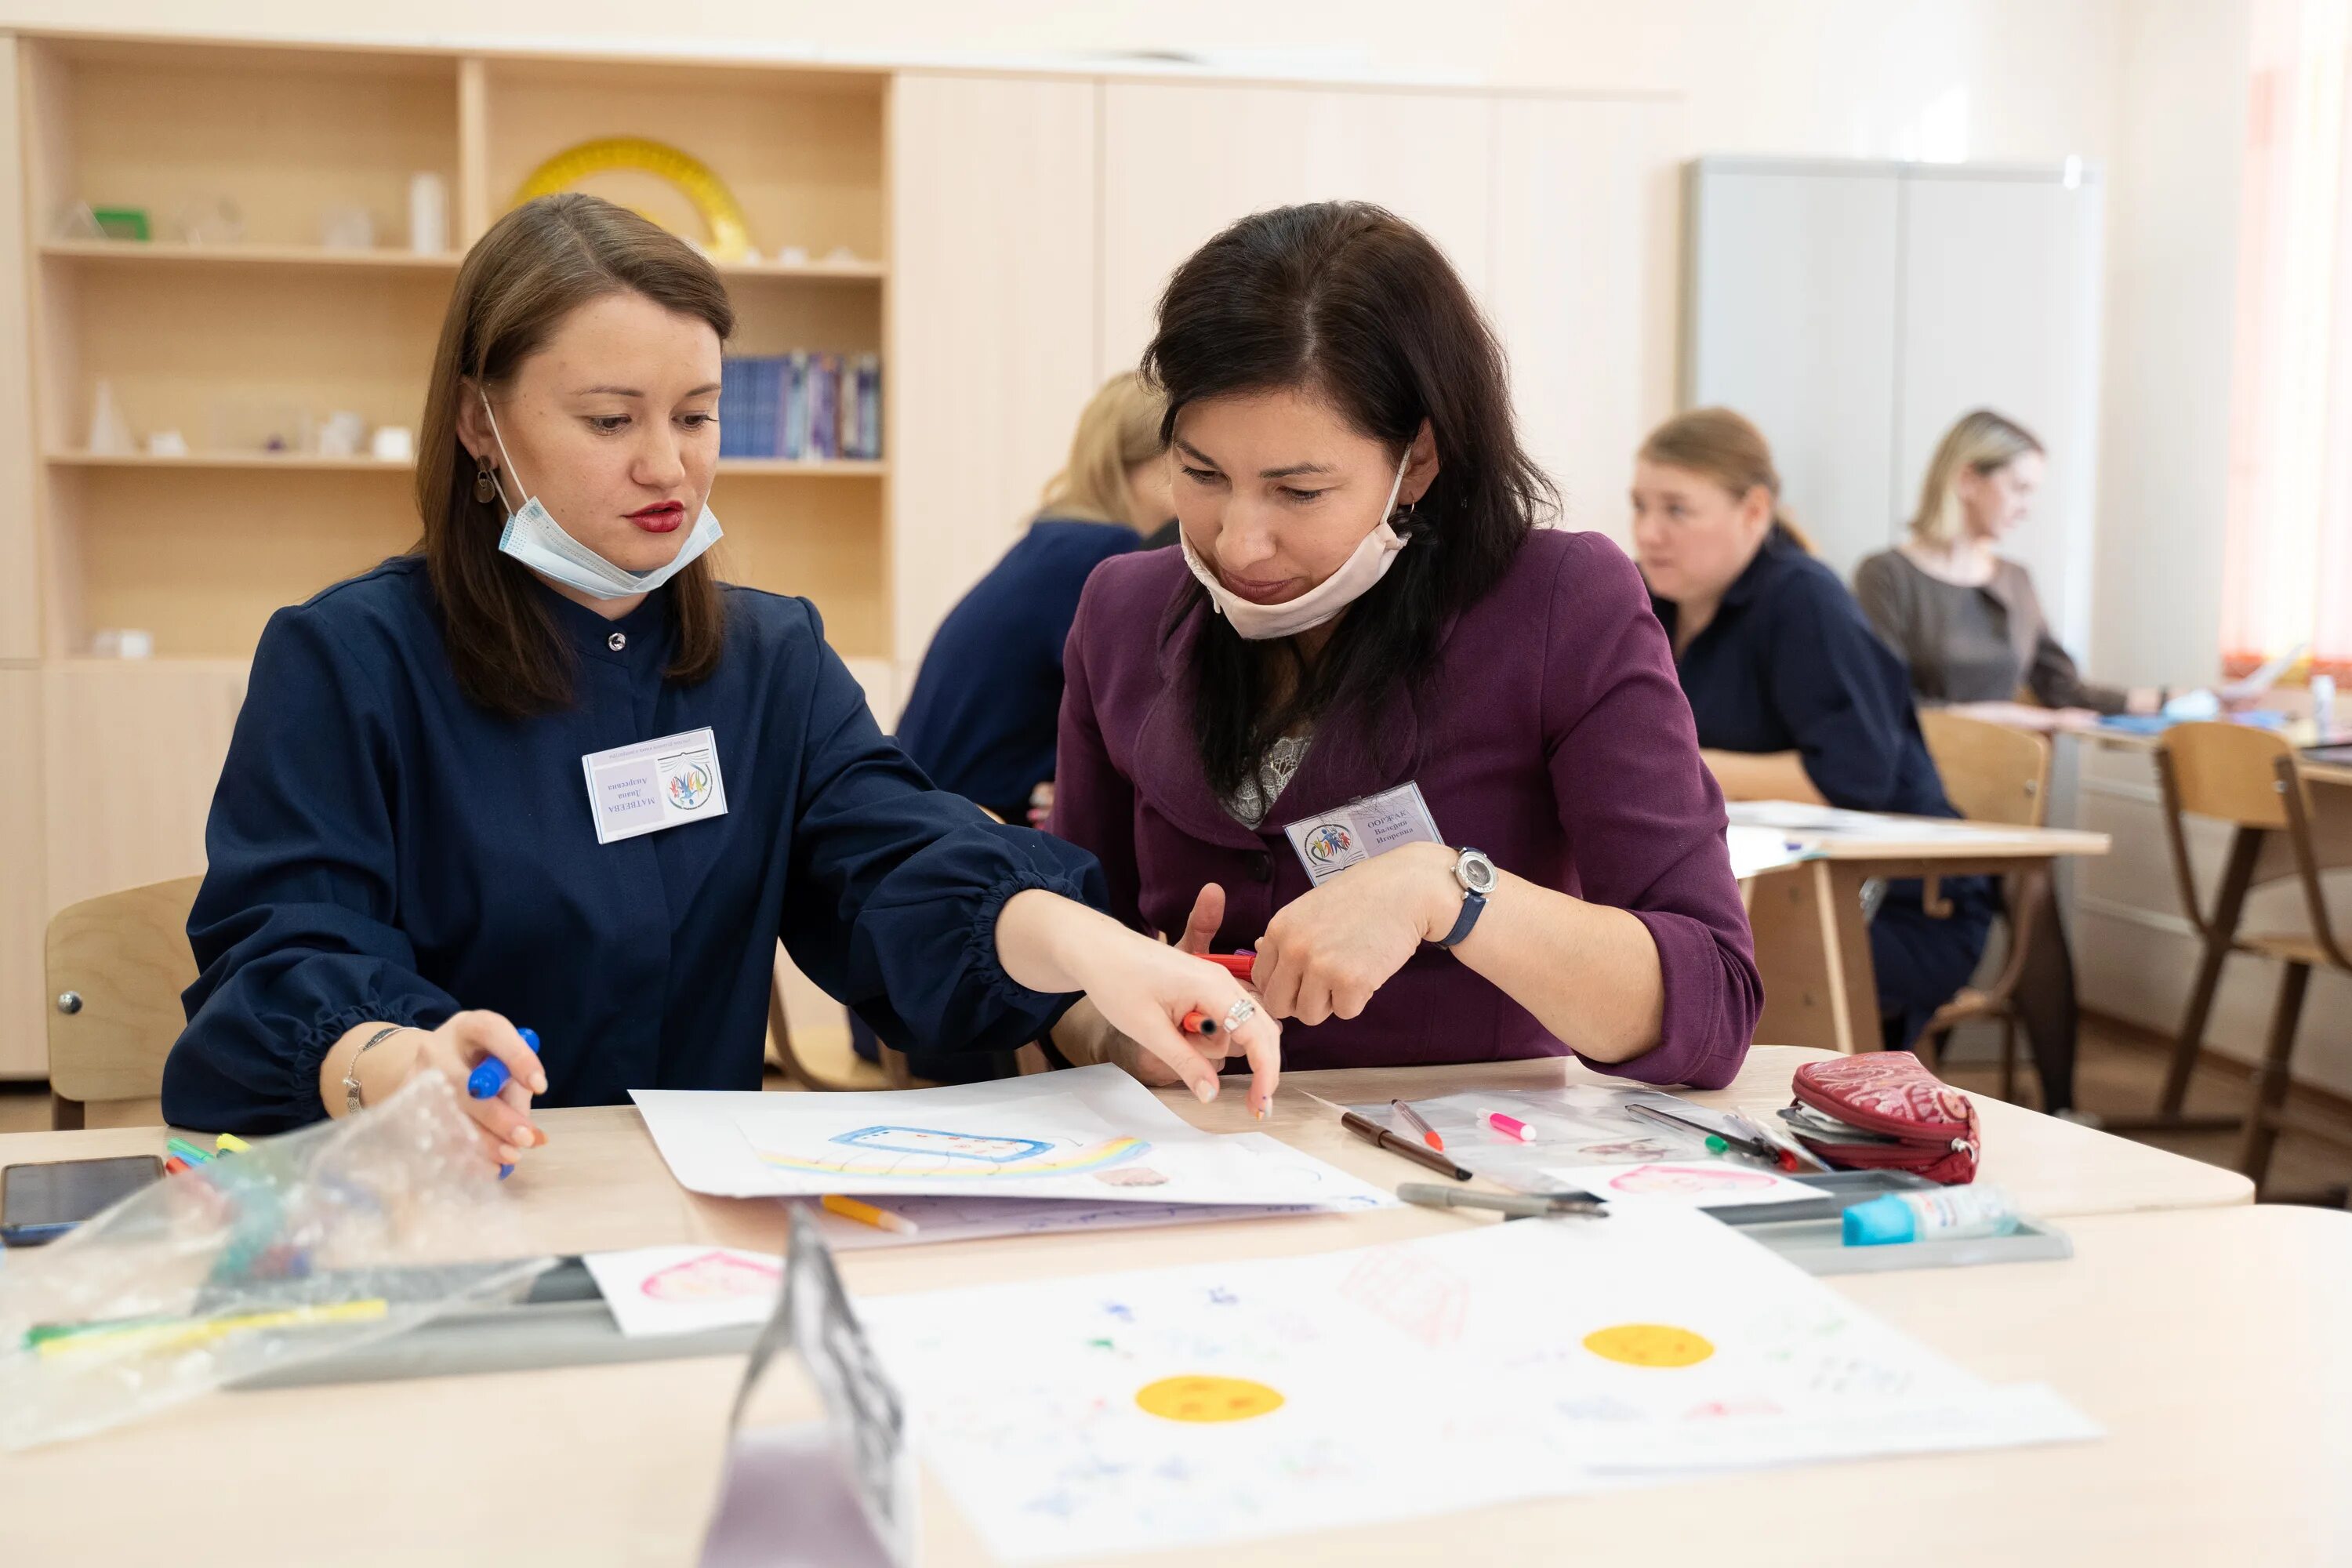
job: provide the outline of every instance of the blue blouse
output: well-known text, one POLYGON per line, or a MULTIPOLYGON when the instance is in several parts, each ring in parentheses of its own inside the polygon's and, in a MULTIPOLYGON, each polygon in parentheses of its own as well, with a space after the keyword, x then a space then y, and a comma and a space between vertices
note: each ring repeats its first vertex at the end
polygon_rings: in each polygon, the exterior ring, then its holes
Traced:
MULTIPOLYGON (((1938 817, 1957 817, 1942 788, 1916 716, 1906 668, 1876 635, 1836 574, 1776 528, 1742 574, 1725 594, 1715 616, 1679 656, 1676 668, 1704 748, 1749 753, 1799 752, 1806 773, 1825 800, 1843 808, 1938 817)), ((1677 606, 1654 595, 1653 606, 1671 639, 1675 630, 1677 606)))
POLYGON ((901 1048, 989 1051, 1017 1047, 1068 1004, 1014 984, 995 957, 993 922, 1010 896, 1034 887, 1103 905, 1100 870, 1084 852, 1024 828, 991 824, 971 803, 937 790, 878 729, 807 601, 730 586, 725 648, 714 676, 689 687, 665 679, 672 645, 667 589, 615 622, 541 589, 577 659, 571 709, 516 721, 475 706, 457 687, 422 560, 399 558, 273 616, 264 633, 206 829, 209 868, 189 921, 199 978, 183 997, 190 1022, 167 1059, 162 1097, 168 1121, 209 1130, 272 1131, 320 1119, 319 1062, 341 1034, 369 1019, 433 1027, 461 1008, 489 1008, 540 1034, 551 1107, 622 1102, 633 1088, 755 1089, 760 1085, 771 971, 779 936, 802 969, 901 1048), (599 846, 581 757, 707 726, 713 730, 728 808, 725 816, 599 846))
POLYGON ((1042 518, 954 607, 933 637, 896 731, 899 744, 937 783, 1017 822, 1024 820, 1033 787, 1055 778, 1058 718, 1064 686, 1063 656, 1083 587, 1096 565, 1144 545, 1134 531, 1120 524, 1042 518))

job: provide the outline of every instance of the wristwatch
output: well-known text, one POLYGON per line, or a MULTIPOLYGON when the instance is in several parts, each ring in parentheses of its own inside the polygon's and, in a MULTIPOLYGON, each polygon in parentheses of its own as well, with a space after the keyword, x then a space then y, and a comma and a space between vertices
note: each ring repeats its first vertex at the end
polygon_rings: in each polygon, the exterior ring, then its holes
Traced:
POLYGON ((1458 919, 1450 932, 1438 944, 1449 949, 1456 946, 1470 934, 1485 907, 1486 899, 1498 884, 1498 873, 1491 858, 1481 850, 1466 847, 1459 849, 1452 872, 1464 891, 1464 901, 1458 919))

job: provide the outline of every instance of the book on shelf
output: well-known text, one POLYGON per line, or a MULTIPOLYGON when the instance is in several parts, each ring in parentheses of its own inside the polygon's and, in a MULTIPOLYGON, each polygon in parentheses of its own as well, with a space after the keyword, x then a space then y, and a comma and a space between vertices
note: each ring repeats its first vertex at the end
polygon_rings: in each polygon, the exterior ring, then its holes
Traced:
POLYGON ((817 461, 836 459, 877 460, 881 456, 881 368, 878 354, 796 352, 780 355, 732 356, 725 360, 719 406, 721 458, 817 461))

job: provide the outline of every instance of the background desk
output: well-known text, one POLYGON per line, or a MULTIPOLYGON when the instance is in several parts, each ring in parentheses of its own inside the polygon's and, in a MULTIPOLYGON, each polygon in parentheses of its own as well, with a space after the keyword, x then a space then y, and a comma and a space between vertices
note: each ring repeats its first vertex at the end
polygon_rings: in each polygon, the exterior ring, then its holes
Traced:
MULTIPOLYGON (((1989 1379, 2049 1381, 2112 1432, 2101 1444, 1819 1467, 1480 1510, 1473 1555, 1459 1516, 1149 1558, 1152 1563, 1257 1568, 1312 1560, 1389 1563, 1650 1560, 1668 1544, 1677 1560, 1805 1563, 1900 1558, 1906 1564, 2324 1563, 2352 1548, 2352 1499, 2336 1471, 2352 1444, 2352 1357, 2339 1322, 2352 1283, 2352 1216, 2310 1210, 2223 1207, 2074 1219, 2074 1261, 1834 1279, 1830 1285, 1989 1379)), ((114 1435, 0 1459, 0 1517, 10 1564, 147 1563, 194 1542, 217 1543, 241 1563, 691 1563, 707 1519, 740 1363, 731 1358, 214 1396, 114 1435)), ((551 1250, 701 1240, 775 1247, 782 1233, 772 1204, 696 1198, 671 1183, 633 1110, 550 1111, 551 1143, 514 1180, 535 1237, 551 1250)), ((1365 1215, 1260 1220, 1091 1236, 1007 1238, 845 1256, 851 1288, 870 1293, 1358 1246, 1491 1220, 1414 1209, 1365 1215)), ((2189 1163, 2013 1108, 1987 1103, 1988 1173, 2062 1202, 2068 1183, 2085 1202, 2238 1204, 2246 1186, 2226 1171, 2200 1186, 2189 1163)), ((1418 1172, 1343 1134, 1302 1089, 1334 1100, 1586 1079, 1572 1064, 1295 1074, 1276 1101, 1274 1133, 1383 1181, 1418 1172)), ((156 1147, 152 1129, 0 1138, 0 1162, 156 1147)), ((988 1562, 937 1481, 926 1480, 924 1562, 950 1566, 988 1562)), ((1763 1047, 1722 1099, 1778 1100, 1805 1053, 1763 1047)), ((1237 1093, 1204 1108, 1172 1091, 1163 1098, 1199 1124, 1228 1129, 1246 1121, 1237 1093)))
POLYGON ((1931 832, 1913 840, 1888 836, 1851 837, 1832 831, 1803 830, 1789 834, 1816 848, 1816 858, 1755 876, 1748 882, 1748 910, 1767 1004, 1757 1032, 1759 1037, 1847 1052, 1879 1049, 1881 1038, 1874 966, 1860 897, 1864 883, 1872 879, 2010 874, 2060 856, 2104 856, 2110 846, 2106 835, 2081 831, 1968 825, 1937 821, 1931 832))

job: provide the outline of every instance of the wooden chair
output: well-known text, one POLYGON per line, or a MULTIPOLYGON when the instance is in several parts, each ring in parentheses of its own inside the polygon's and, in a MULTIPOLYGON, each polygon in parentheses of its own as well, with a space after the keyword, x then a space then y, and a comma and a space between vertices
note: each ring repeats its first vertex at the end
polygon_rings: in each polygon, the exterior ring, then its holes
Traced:
POLYGON ((2242 1126, 2239 1167, 2261 1187, 2280 1130, 2289 1127, 2347 1148, 2352 1140, 2333 1127, 2288 1112, 2284 1107, 2294 1041, 2312 968, 2321 963, 2352 973, 2352 964, 2332 931, 2313 838, 2311 808, 2292 744, 2273 731, 2223 721, 2177 725, 2166 732, 2155 756, 2169 847, 2185 912, 2201 941, 2203 956, 2174 1049, 2154 1127, 2242 1126), (2249 1109, 2244 1119, 2183 1116, 2185 1100, 2226 959, 2234 952, 2278 961, 2283 967, 2265 1050, 2252 1077, 2249 1109), (2263 867, 2264 838, 2273 835, 2284 841, 2286 868, 2301 885, 2308 929, 2303 932, 2244 932, 2238 930, 2244 902, 2263 867), (2189 815, 2227 822, 2237 829, 2210 918, 2201 911, 2184 819, 2189 815))
MULTIPOLYGON (((1936 710, 1923 710, 1918 716, 1928 748, 1952 805, 1969 820, 2039 828, 2046 823, 2053 748, 2045 736, 1936 710)), ((2007 878, 2006 897, 2010 929, 2008 952, 2000 973, 1986 988, 1966 987, 1935 1014, 1921 1036, 1937 1059, 1951 1030, 1979 1018, 1998 1019, 2001 1027, 2000 1098, 2016 1099, 2019 1017, 2014 997, 2033 942, 2047 939, 2038 916, 2047 902, 2051 873, 2044 864, 2007 878)))
POLYGON ((89 1101, 152 1098, 159 1094, 164 1059, 185 1023, 179 996, 197 977, 185 928, 201 878, 189 877, 129 889, 73 904, 52 916, 46 933, 46 978, 50 1005, 47 1033, 53 1127, 63 1131, 84 1128, 89 1101))

